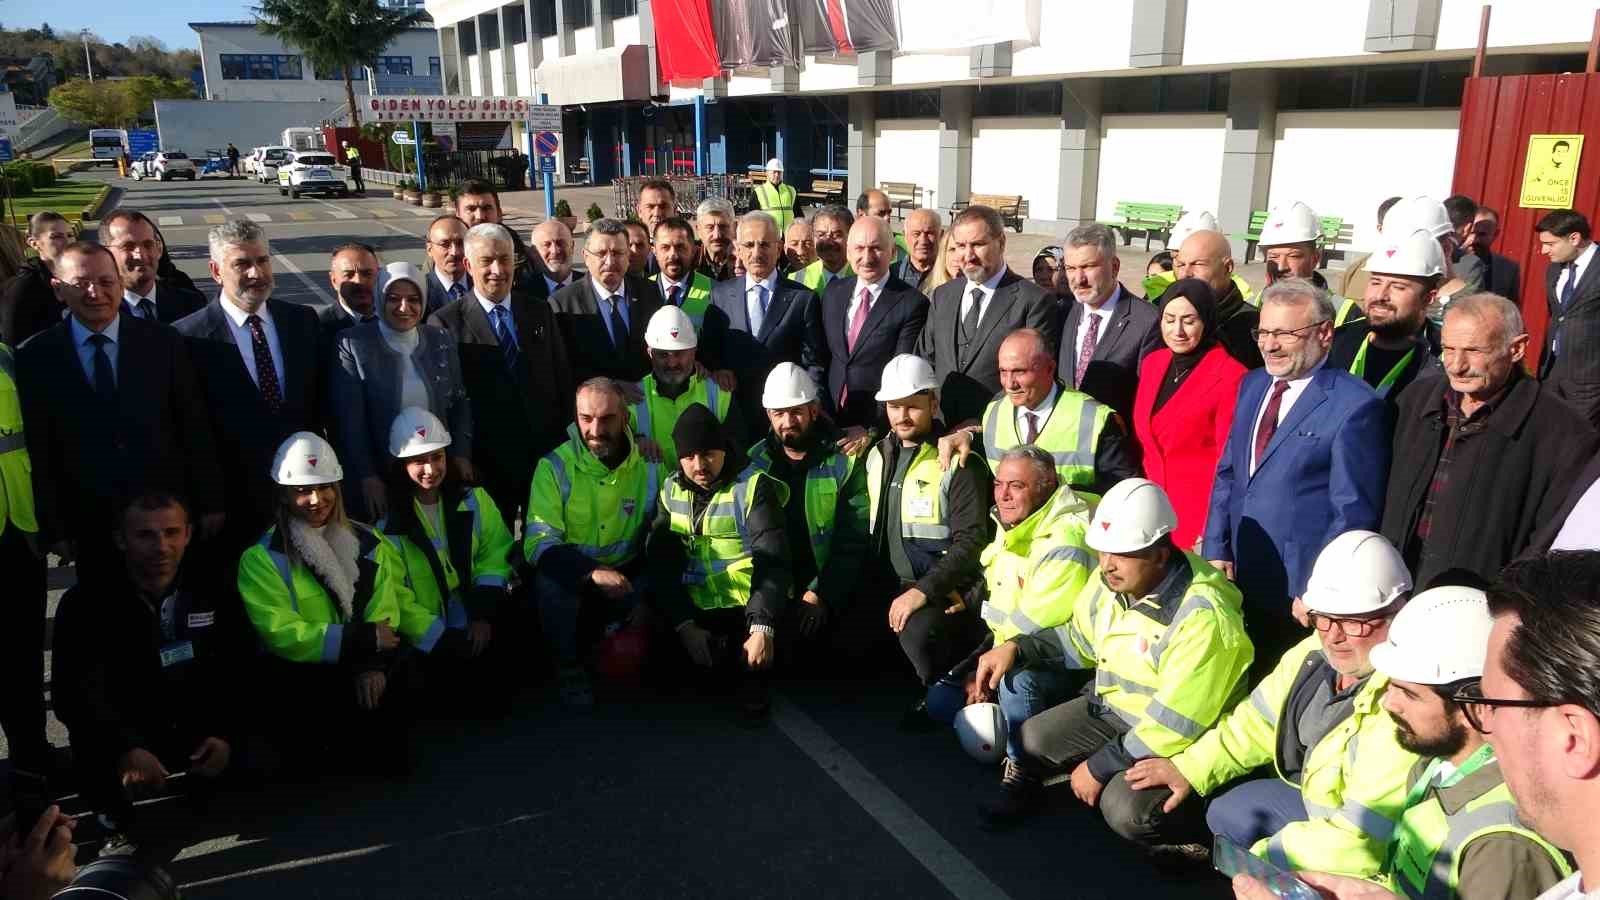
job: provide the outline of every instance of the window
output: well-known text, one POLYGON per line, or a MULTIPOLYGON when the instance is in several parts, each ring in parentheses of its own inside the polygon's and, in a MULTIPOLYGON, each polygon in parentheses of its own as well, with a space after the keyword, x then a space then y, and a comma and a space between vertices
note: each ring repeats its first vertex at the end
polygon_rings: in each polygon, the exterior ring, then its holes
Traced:
POLYGON ((479 52, 493 51, 500 48, 498 17, 491 15, 479 16, 478 37, 479 52))
POLYGON ((563 17, 567 26, 574 29, 593 26, 593 9, 592 0, 559 0, 563 5, 563 17))
POLYGON ((877 99, 877 115, 879 119, 937 118, 940 114, 940 91, 930 90, 900 91, 880 93, 877 99))
MULTIPOLYGON (((317 69, 315 77, 319 80, 343 82, 344 78, 342 67, 336 67, 330 70, 317 69)), ((365 81, 367 77, 366 67, 359 66, 352 69, 350 81, 365 81)))
POLYGON ((979 87, 974 107, 974 115, 981 117, 1014 116, 1060 116, 1062 102, 1061 85, 1057 83, 985 86, 979 87))
POLYGON ((223 80, 300 80, 303 76, 301 56, 282 54, 220 54, 220 60, 223 80))
POLYGON ((1334 67, 1311 70, 1286 70, 1280 73, 1280 109, 1331 109, 1459 106, 1470 64, 1468 60, 1447 60, 1436 62, 1334 67))
POLYGON ((375 66, 378 73, 392 75, 404 75, 408 76, 413 74, 411 56, 379 56, 375 66))
POLYGON ((540 38, 554 36, 556 32, 555 6, 554 2, 542 2, 532 4, 532 32, 535 37, 540 38))
POLYGON ((527 41, 526 24, 523 5, 518 5, 504 9, 504 17, 505 45, 512 46, 527 41))
POLYGON ((638 0, 604 0, 607 14, 613 18, 619 18, 637 15, 638 11, 638 0))
POLYGON ((460 52, 464 57, 478 53, 476 27, 473 19, 468 19, 457 23, 458 44, 460 52))
POLYGON ((1105 80, 1104 113, 1209 112, 1226 112, 1228 103, 1230 78, 1226 72, 1187 75, 1150 76, 1105 80))
POLYGON ((440 57, 429 57, 429 75, 436 77, 442 75, 442 62, 440 57))

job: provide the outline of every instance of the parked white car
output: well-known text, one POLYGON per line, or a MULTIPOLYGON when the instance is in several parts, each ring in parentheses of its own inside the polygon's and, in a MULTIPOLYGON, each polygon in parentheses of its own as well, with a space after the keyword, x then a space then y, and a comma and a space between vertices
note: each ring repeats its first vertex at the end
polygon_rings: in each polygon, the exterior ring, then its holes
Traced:
POLYGON ((184 152, 176 150, 148 151, 132 164, 131 176, 136 180, 152 177, 160 181, 166 181, 176 178, 186 178, 193 182, 197 176, 197 170, 193 162, 184 152))
POLYGON ((279 164, 276 169, 280 193, 297 199, 302 193, 314 193, 335 194, 342 197, 349 194, 349 186, 345 179, 346 170, 337 164, 335 157, 327 151, 294 151, 289 159, 279 164))
POLYGON ((269 184, 278 182, 277 169, 279 165, 289 159, 293 152, 291 148, 280 146, 265 146, 258 149, 258 153, 254 170, 256 178, 261 184, 269 184))

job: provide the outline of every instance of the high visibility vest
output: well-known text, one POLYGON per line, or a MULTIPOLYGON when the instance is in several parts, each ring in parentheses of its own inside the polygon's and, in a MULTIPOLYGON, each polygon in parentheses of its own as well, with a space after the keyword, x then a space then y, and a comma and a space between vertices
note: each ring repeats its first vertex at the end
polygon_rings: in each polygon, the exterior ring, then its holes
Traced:
POLYGON ((828 275, 822 260, 818 258, 802 269, 792 274, 791 278, 800 282, 820 296, 829 282, 835 279, 852 277, 854 273, 848 261, 837 274, 828 275))
POLYGON ((1244 626, 1241 591, 1220 572, 1195 554, 1183 552, 1180 559, 1187 568, 1187 582, 1182 591, 1148 601, 1119 594, 1107 587, 1097 568, 1077 597, 1069 622, 1056 630, 1067 667, 1095 670, 1095 691, 1099 701, 1130 728, 1120 739, 1132 758, 1170 757, 1198 739, 1244 694, 1253 648, 1244 626))
POLYGON ((421 651, 430 653, 446 628, 465 629, 471 621, 462 588, 503 592, 511 574, 509 555, 514 541, 497 507, 484 489, 475 486, 468 491, 454 510, 443 510, 445 533, 439 534, 415 497, 412 501, 418 526, 429 547, 425 549, 409 536, 385 531, 386 520, 377 525, 400 549, 411 588, 411 602, 401 606, 398 632, 421 651), (465 541, 466 547, 454 547, 449 539, 452 531, 465 541), (465 527, 452 529, 452 517, 462 521, 465 527))
POLYGON ((1020 634, 1031 634, 1064 625, 1070 618, 1076 599, 1097 566, 1085 540, 1090 521, 1089 505, 1069 488, 1061 487, 1041 508, 1009 530, 997 521, 997 534, 980 556, 988 588, 980 612, 998 644, 1020 634))
POLYGON ((655 514, 658 490, 663 478, 661 465, 644 460, 629 433, 629 455, 616 469, 610 469, 589 450, 575 424, 568 427, 568 440, 540 460, 531 483, 527 518, 524 524, 523 552, 530 565, 537 566, 539 559, 549 548, 567 543, 603 566, 618 567, 631 562, 641 551, 644 537, 655 514))
MULTIPOLYGON (((940 468, 936 443, 929 441, 919 445, 905 474, 900 493, 900 538, 913 572, 919 577, 927 573, 950 548, 951 532, 948 520, 948 497, 950 485, 959 470, 953 464, 947 471, 940 468)), ((869 532, 878 534, 877 515, 882 495, 887 488, 886 481, 894 472, 885 472, 885 462, 881 445, 873 448, 867 457, 866 474, 869 497, 869 532)), ((900 453, 909 452, 902 447, 900 453)))
POLYGON ((26 446, 20 400, 16 385, 14 353, 8 345, 0 343, 0 535, 12 524, 25 532, 34 533, 38 531, 31 480, 31 462, 26 446))
MULTIPOLYGON (((1177 279, 1175 272, 1171 270, 1165 270, 1146 277, 1143 282, 1146 293, 1146 299, 1153 303, 1159 300, 1164 291, 1174 283, 1177 279)), ((1258 305, 1255 295, 1249 284, 1238 273, 1230 277, 1234 285, 1239 289, 1242 298, 1247 304, 1258 305)))
POLYGON ((1468 843, 1488 835, 1507 834, 1522 837, 1549 854, 1562 878, 1572 873, 1564 854, 1528 827, 1519 818, 1497 762, 1492 761, 1456 784, 1457 789, 1468 788, 1470 783, 1481 782, 1485 790, 1452 815, 1445 813, 1436 788, 1429 788, 1421 801, 1410 805, 1402 815, 1391 850, 1392 860, 1388 877, 1389 887, 1412 900, 1455 900, 1459 895, 1461 861, 1468 843))
MULTIPOLYGON (((759 480, 771 477, 757 469, 748 466, 733 482, 712 495, 698 522, 694 515, 694 494, 673 478, 662 488, 660 501, 669 514, 671 531, 684 539, 688 564, 681 581, 697 609, 707 610, 746 606, 750 598, 754 565, 747 526, 747 517, 753 505, 759 480)), ((781 480, 772 479, 781 500, 786 498, 787 488, 781 480)))
POLYGON ((676 423, 683 412, 696 403, 703 405, 713 413, 719 421, 725 421, 731 404, 731 394, 721 389, 714 380, 692 373, 687 388, 677 398, 668 398, 660 394, 653 374, 644 378, 638 385, 643 397, 629 407, 629 415, 633 433, 654 441, 660 449, 661 459, 674 467, 678 458, 672 436, 676 423))
MULTIPOLYGON (((680 299, 679 306, 694 326, 697 335, 702 335, 705 314, 711 303, 711 294, 713 283, 708 276, 700 272, 694 272, 684 293, 680 299)), ((664 302, 667 295, 667 287, 664 276, 658 275, 657 280, 664 302)))
MULTIPOLYGON (((1053 455, 1059 480, 1076 488, 1091 487, 1095 482, 1095 457, 1100 435, 1112 413, 1111 408, 1090 398, 1086 394, 1058 385, 1055 405, 1038 434, 1035 444, 1053 455)), ((1016 408, 1008 398, 1002 397, 989 403, 985 412, 983 437, 986 457, 991 471, 997 471, 1004 452, 1023 443, 1023 436, 1017 431, 1016 408)))
POLYGON ((287 539, 273 526, 241 556, 237 576, 237 585, 246 613, 267 650, 290 662, 334 663, 339 661, 344 628, 350 621, 399 625, 401 607, 410 601, 404 562, 394 544, 379 532, 362 523, 350 521, 360 546, 351 617, 346 617, 335 598, 304 563, 289 559, 287 539))
POLYGON ((764 181, 754 185, 755 195, 761 210, 772 216, 777 223, 780 239, 794 219, 793 213, 796 197, 796 190, 791 184, 783 183, 776 185, 764 181))
MULTIPOLYGON (((831 551, 839 498, 854 469, 855 459, 835 449, 807 473, 803 502, 805 507, 808 540, 819 572, 826 568, 831 551)), ((767 442, 763 440, 752 447, 749 453, 751 468, 771 476, 772 463, 767 442)), ((867 495, 848 498, 850 514, 868 519, 867 495)), ((792 499, 785 490, 784 506, 792 499)), ((776 482, 787 484, 772 475, 776 482)))
MULTIPOLYGON (((1379 705, 1388 679, 1373 673, 1357 692, 1351 713, 1305 753, 1297 778, 1309 819, 1292 823, 1251 849, 1285 869, 1326 871, 1363 878, 1378 877, 1405 800, 1410 770, 1418 757, 1399 745, 1392 718, 1379 705)), ((1313 634, 1286 653, 1273 671, 1210 732, 1171 760, 1200 795, 1207 796, 1227 783, 1270 761, 1287 784, 1278 727, 1298 714, 1302 692, 1317 690, 1309 676, 1318 670, 1323 658, 1318 636, 1313 634)))
POLYGON ((1335 329, 1353 321, 1360 321, 1366 318, 1364 311, 1356 300, 1351 298, 1344 298, 1335 318, 1335 329))

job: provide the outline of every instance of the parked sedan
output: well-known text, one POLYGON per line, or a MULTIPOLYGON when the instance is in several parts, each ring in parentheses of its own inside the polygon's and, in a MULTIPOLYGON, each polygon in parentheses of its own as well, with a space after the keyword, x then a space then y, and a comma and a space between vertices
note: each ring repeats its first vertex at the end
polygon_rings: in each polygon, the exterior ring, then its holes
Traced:
POLYGON ((160 181, 167 181, 174 178, 186 178, 191 181, 196 179, 197 171, 193 162, 184 152, 175 150, 148 151, 132 164, 130 175, 136 180, 152 177, 160 181))
POLYGON ((290 158, 293 152, 290 148, 279 146, 266 146, 259 148, 256 159, 255 174, 258 181, 263 184, 271 184, 278 182, 277 171, 278 166, 290 158))
POLYGON ((344 168, 338 165, 334 156, 326 151, 303 151, 292 153, 290 159, 276 167, 280 193, 297 199, 302 193, 329 193, 347 197, 349 191, 344 168))

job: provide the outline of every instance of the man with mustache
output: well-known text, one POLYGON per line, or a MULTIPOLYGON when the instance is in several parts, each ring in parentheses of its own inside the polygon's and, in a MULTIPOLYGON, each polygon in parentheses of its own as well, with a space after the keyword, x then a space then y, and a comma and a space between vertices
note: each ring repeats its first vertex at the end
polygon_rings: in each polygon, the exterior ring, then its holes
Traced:
POLYGON ((125 311, 144 319, 151 319, 169 324, 202 308, 206 302, 204 295, 166 279, 158 277, 157 271, 162 252, 162 246, 154 225, 142 212, 129 209, 118 209, 107 216, 101 223, 101 240, 116 260, 122 280, 125 311))
POLYGON ((1439 372, 1437 328, 1428 320, 1427 311, 1437 294, 1444 270, 1442 251, 1434 238, 1420 230, 1409 235, 1389 235, 1368 260, 1369 274, 1364 303, 1367 315, 1337 329, 1327 363, 1361 378, 1387 401, 1391 416, 1401 392, 1422 374, 1439 372))
POLYGON ((826 206, 814 213, 811 220, 815 259, 803 268, 792 273, 792 278, 822 296, 828 283, 839 278, 847 278, 855 274, 847 258, 846 238, 856 218, 843 206, 826 206))
POLYGON ((427 278, 425 317, 432 315, 449 303, 470 293, 472 289, 471 277, 466 272, 464 244, 467 226, 452 214, 445 214, 434 219, 430 224, 425 241, 430 264, 431 277, 427 278))
POLYGON ((358 242, 349 242, 335 249, 330 258, 329 278, 335 299, 332 305, 317 309, 323 345, 323 358, 331 358, 340 332, 355 325, 376 320, 378 316, 375 295, 381 263, 375 250, 371 246, 358 242))
POLYGON ((731 392, 707 375, 697 360, 699 340, 695 327, 684 310, 674 306, 663 306, 652 315, 645 332, 646 353, 652 370, 639 384, 640 398, 631 405, 632 419, 641 451, 649 461, 670 463, 677 459, 671 436, 678 417, 689 406, 697 403, 710 409, 724 425, 726 431, 736 443, 744 443, 745 429, 731 392))

